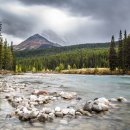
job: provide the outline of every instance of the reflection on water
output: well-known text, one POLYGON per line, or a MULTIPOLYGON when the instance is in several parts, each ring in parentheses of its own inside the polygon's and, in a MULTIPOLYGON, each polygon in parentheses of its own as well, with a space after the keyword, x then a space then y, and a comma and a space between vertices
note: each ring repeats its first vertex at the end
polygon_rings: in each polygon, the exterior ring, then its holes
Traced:
MULTIPOLYGON (((107 76, 85 75, 81 75, 49 74, 27 74, 23 75, 7 76, 5 77, 11 81, 15 80, 16 83, 25 83, 33 88, 40 88, 38 89, 44 88, 49 90, 50 91, 56 90, 57 91, 61 90, 70 91, 76 91, 81 98, 82 96, 82 102, 85 102, 86 100, 93 99, 96 97, 103 97, 109 98, 123 96, 129 100, 130 102, 130 76, 107 76)), ((6 119, 5 117, 8 112, 13 111, 13 109, 3 97, 4 96, 1 96, 0 101, 0 130, 6 130, 4 129, 12 130, 16 129, 17 130, 67 130, 87 130, 85 129, 92 130, 130 130, 130 105, 129 103, 125 104, 118 104, 119 108, 115 110, 111 110, 104 115, 105 114, 98 115, 93 116, 95 117, 82 117, 75 119, 69 119, 67 118, 63 119, 59 118, 54 120, 53 122, 41 123, 37 123, 31 124, 27 122, 21 122, 17 119, 16 118, 10 119, 6 119)), ((65 102, 56 102, 54 105, 64 106, 65 102)))

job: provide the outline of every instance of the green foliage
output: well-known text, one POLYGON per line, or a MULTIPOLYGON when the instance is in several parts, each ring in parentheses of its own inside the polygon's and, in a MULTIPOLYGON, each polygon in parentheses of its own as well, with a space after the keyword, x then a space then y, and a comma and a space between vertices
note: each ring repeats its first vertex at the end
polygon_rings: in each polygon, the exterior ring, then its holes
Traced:
POLYGON ((115 48, 115 43, 114 36, 112 36, 110 47, 109 54, 109 66, 111 71, 114 71, 116 69, 117 65, 117 56, 115 48))
POLYGON ((43 69, 47 70, 46 69, 59 71, 65 69, 69 69, 73 68, 77 69, 82 68, 92 68, 97 66, 100 67, 108 67, 108 49, 106 48, 94 48, 93 50, 91 49, 86 48, 82 49, 77 49, 70 51, 63 52, 54 54, 50 54, 42 56, 39 56, 35 55, 35 57, 21 58, 17 58, 17 64, 20 64, 22 68, 26 68, 26 71, 32 71, 32 67, 34 67, 35 65, 36 71, 42 71, 43 69))
POLYGON ((124 63, 123 65, 124 61, 124 57, 123 46, 122 33, 122 31, 120 30, 119 36, 119 40, 118 53, 118 66, 119 70, 124 68, 124 63))
POLYGON ((57 71, 65 70, 64 69, 64 64, 60 63, 61 64, 54 69, 57 71))
POLYGON ((12 48, 8 45, 7 40, 3 41, 2 37, 0 37, 0 70, 4 69, 5 70, 15 70, 12 68, 15 68, 15 65, 13 61, 15 60, 13 60, 15 56, 13 52, 13 46, 12 48))
POLYGON ((70 70, 71 68, 70 64, 69 66, 68 64, 67 69, 70 70))
POLYGON ((3 41, 1 37, 0 38, 0 69, 2 69, 2 57, 3 45, 3 41))
POLYGON ((126 46, 126 53, 127 51, 126 56, 126 64, 125 62, 126 66, 126 69, 127 71, 130 70, 130 36, 128 36, 126 46))

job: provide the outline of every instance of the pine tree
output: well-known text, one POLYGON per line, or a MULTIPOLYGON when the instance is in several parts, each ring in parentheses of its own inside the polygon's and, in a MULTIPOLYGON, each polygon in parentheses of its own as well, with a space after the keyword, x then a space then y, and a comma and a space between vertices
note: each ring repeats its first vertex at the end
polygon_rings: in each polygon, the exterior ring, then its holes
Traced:
POLYGON ((12 59, 12 70, 15 71, 16 71, 16 59, 14 53, 13 46, 13 42, 11 42, 11 47, 12 59))
POLYGON ((3 52, 4 50, 3 59, 3 69, 7 69, 7 64, 8 66, 7 61, 7 54, 8 56, 7 51, 8 51, 7 48, 7 40, 5 40, 4 43, 4 47, 2 48, 4 48, 3 52))
POLYGON ((115 48, 115 43, 114 36, 113 34, 111 41, 109 53, 109 66, 111 71, 114 71, 116 69, 117 65, 117 56, 115 48))
POLYGON ((121 29, 119 35, 119 40, 118 53, 118 66, 119 70, 123 69, 124 67, 124 59, 123 46, 122 33, 121 29))
POLYGON ((127 70, 127 65, 128 67, 127 62, 127 56, 128 52, 127 41, 127 33, 125 29, 124 34, 123 44, 124 48, 123 46, 124 50, 124 70, 123 68, 124 74, 127 70))
POLYGON ((0 71, 2 68, 2 54, 3 48, 2 50, 3 46, 3 42, 1 36, 0 39, 0 71))
POLYGON ((130 69, 130 37, 129 35, 126 41, 126 65, 125 63, 126 67, 126 70, 129 71, 130 69))

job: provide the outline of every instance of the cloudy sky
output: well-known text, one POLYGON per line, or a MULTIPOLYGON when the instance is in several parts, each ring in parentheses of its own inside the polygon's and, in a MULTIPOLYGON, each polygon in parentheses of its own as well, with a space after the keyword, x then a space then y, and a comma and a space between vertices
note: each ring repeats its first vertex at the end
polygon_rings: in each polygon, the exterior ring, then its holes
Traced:
POLYGON ((110 41, 111 35, 114 34, 118 38, 118 33, 120 29, 123 30, 127 29, 127 32, 130 32, 130 14, 129 16, 130 10, 130 0, 0 0, 0 20, 3 24, 3 28, 2 32, 4 37, 5 37, 10 41, 14 41, 15 45, 19 43, 28 37, 32 35, 37 33, 42 34, 47 30, 51 30, 57 34, 63 39, 67 41, 66 45, 73 44, 85 43, 100 42, 105 42, 110 41))

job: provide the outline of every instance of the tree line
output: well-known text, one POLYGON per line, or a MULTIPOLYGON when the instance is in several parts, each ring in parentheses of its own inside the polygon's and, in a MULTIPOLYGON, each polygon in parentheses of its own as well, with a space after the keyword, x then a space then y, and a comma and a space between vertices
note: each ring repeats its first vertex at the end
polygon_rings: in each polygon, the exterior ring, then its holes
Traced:
POLYGON ((14 52, 13 48, 13 44, 12 41, 10 47, 6 39, 4 41, 2 37, 0 37, 0 70, 11 70, 15 71, 16 63, 14 52))
POLYGON ((108 49, 106 48, 92 48, 94 49, 89 48, 85 48, 83 49, 77 49, 69 51, 48 55, 40 56, 36 56, 25 58, 18 58, 17 60, 17 64, 16 69, 18 72, 23 71, 23 72, 30 71, 37 72, 35 71, 50 70, 55 70, 59 71, 65 69, 72 69, 89 68, 99 68, 109 67, 108 62, 108 49))
POLYGON ((121 72, 119 73, 127 73, 130 69, 130 34, 128 37, 127 34, 126 29, 124 32, 124 36, 122 36, 122 32, 120 29, 119 37, 119 41, 118 48, 116 48, 115 44, 114 35, 112 36, 111 41, 109 52, 109 66, 111 71, 113 71, 117 69, 121 72))

